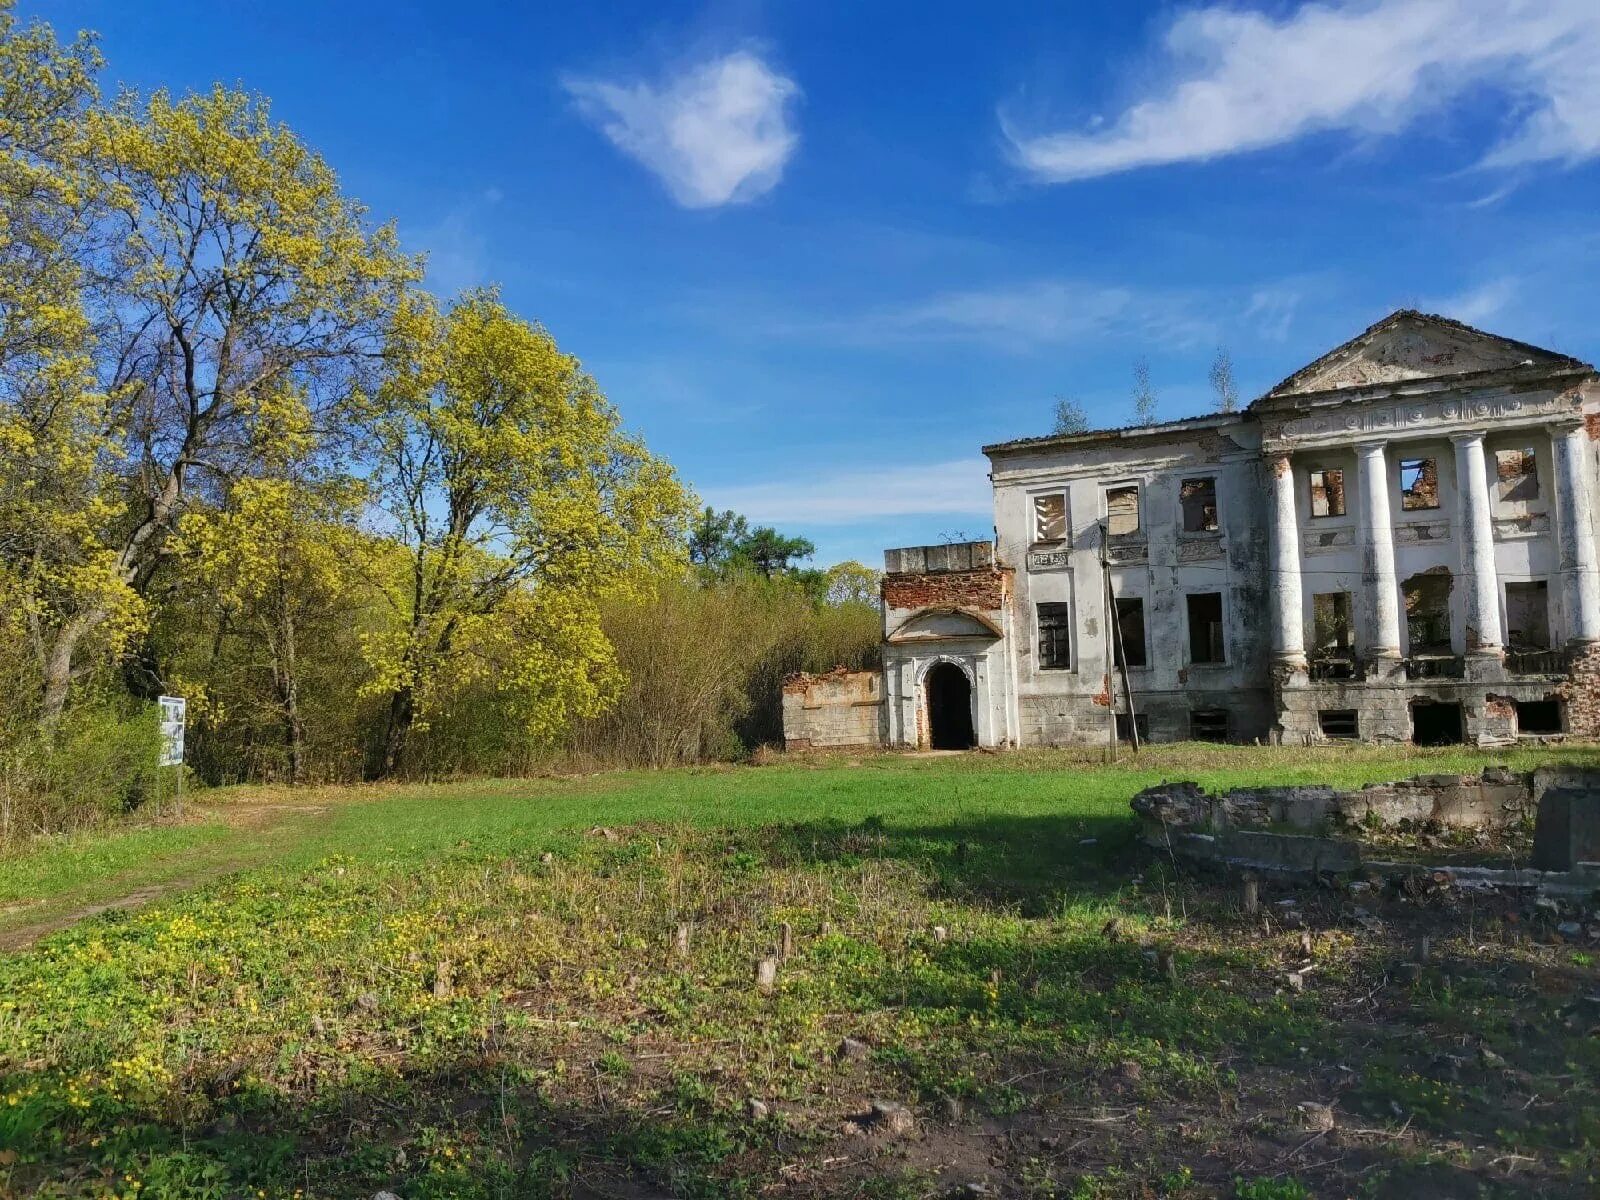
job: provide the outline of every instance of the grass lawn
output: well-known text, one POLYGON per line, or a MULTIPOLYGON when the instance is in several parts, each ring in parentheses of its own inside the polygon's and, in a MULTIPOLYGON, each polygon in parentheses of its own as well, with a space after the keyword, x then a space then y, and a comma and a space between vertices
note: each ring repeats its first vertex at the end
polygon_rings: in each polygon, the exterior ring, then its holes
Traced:
POLYGON ((1111 768, 1080 752, 788 760, 775 765, 371 789, 229 789, 199 796, 189 819, 45 845, 0 861, 0 940, 113 906, 0 957, 0 1194, 192 1197, 399 1196, 944 1196, 966 1185, 1013 1196, 1589 1196, 1600 1176, 1600 1053, 1594 949, 1553 939, 1545 914, 1520 900, 1378 897, 1325 888, 1265 889, 1269 920, 1244 918, 1220 882, 1194 878, 1135 843, 1127 799, 1149 782, 1192 777, 1212 787, 1287 781, 1361 782, 1499 763, 1600 762, 1594 749, 1488 753, 1180 747, 1156 747, 1111 768), (1317 965, 1299 991, 1286 985, 1306 937, 1317 965), (789 941, 770 991, 756 986, 757 964, 789 941), (1419 933, 1434 939, 1427 964, 1401 976, 1419 933))

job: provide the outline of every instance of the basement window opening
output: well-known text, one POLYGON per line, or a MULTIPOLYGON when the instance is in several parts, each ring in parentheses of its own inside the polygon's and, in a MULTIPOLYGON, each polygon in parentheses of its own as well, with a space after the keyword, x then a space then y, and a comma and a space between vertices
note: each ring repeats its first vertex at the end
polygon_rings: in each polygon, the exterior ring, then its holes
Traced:
POLYGON ((1187 533, 1209 532, 1218 530, 1218 513, 1214 478, 1184 479, 1180 485, 1180 503, 1182 511, 1183 531, 1187 533))
POLYGON ((1323 709, 1318 711, 1318 721, 1320 730, 1323 736, 1332 740, 1357 740, 1359 736, 1359 719, 1357 709, 1323 709))
POLYGON ((1401 508, 1408 511, 1438 509, 1440 505, 1437 461, 1431 458, 1402 459, 1400 463, 1401 508))
POLYGON ((1226 661, 1221 593, 1192 593, 1186 597, 1190 638, 1190 662, 1196 664, 1221 664, 1226 661))
POLYGON ((1192 710, 1190 716, 1190 730, 1192 740, 1210 742, 1227 743, 1229 735, 1229 715, 1226 709, 1214 708, 1192 710))
POLYGON ((1514 701, 1518 734, 1535 735, 1558 734, 1563 732, 1562 707, 1558 700, 1547 699, 1536 701, 1514 701))
POLYGON ((1121 742, 1132 742, 1131 730, 1136 730, 1140 743, 1149 742, 1149 726, 1147 714, 1139 713, 1134 715, 1134 719, 1130 727, 1129 714, 1120 711, 1115 717, 1117 739, 1121 742))
POLYGON ((1418 745, 1429 746, 1461 744, 1464 740, 1462 707, 1461 703, 1417 702, 1412 705, 1413 742, 1418 745))
POLYGON ((1309 472, 1310 486, 1311 516, 1316 517, 1338 517, 1346 514, 1343 471, 1339 469, 1315 469, 1309 472))

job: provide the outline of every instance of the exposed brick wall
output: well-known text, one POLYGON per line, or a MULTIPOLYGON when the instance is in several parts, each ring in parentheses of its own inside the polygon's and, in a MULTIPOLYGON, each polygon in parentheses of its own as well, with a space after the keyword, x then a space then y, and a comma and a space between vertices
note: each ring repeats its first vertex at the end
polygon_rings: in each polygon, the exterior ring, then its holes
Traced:
POLYGON ((1592 440, 1600 441, 1600 413, 1591 413, 1585 415, 1585 424, 1587 433, 1592 440))
POLYGON ((887 608, 902 610, 924 608, 952 607, 997 610, 1003 607, 1007 589, 1005 572, 990 569, 967 571, 886 575, 883 580, 883 597, 887 608))
POLYGON ((1564 701, 1568 733, 1588 738, 1600 736, 1600 646, 1594 646, 1572 661, 1568 680, 1557 688, 1556 694, 1564 701))
POLYGON ((881 741, 882 679, 878 671, 852 671, 838 667, 832 672, 820 675, 795 674, 783 682, 783 721, 786 746, 791 749, 877 746, 881 741))

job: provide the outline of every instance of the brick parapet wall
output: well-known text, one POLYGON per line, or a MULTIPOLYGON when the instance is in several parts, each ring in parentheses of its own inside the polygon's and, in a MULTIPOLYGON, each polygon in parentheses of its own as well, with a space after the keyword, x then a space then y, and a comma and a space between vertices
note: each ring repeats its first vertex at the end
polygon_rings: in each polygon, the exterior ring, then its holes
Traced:
POLYGON ((885 575, 881 589, 885 605, 890 610, 908 610, 949 607, 996 611, 1004 607, 1008 590, 1008 572, 994 569, 885 575))

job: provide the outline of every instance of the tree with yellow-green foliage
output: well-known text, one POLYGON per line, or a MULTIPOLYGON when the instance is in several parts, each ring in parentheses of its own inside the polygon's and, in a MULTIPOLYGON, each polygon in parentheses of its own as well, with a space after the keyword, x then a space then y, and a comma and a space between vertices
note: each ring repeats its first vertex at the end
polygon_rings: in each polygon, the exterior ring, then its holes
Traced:
POLYGON ((116 653, 141 624, 143 607, 127 584, 103 535, 123 516, 122 496, 107 472, 120 450, 117 426, 108 419, 107 395, 94 374, 95 331, 88 312, 89 266, 102 190, 86 163, 84 128, 97 98, 93 78, 101 62, 90 37, 62 44, 45 24, 20 25, 9 0, 0 0, 0 608, 7 614, 9 646, 26 649, 34 677, 48 682, 33 705, 16 696, 10 711, 55 722, 71 682, 85 668, 91 643, 99 660, 116 653))
POLYGON ((690 503, 670 467, 623 430, 617 413, 576 360, 562 352, 548 332, 509 313, 493 289, 465 293, 446 312, 419 296, 398 315, 390 334, 388 373, 374 396, 369 424, 375 487, 407 562, 403 577, 388 579, 385 595, 394 617, 391 634, 369 638, 370 690, 385 696, 388 716, 368 763, 369 776, 389 775, 402 761, 410 730, 448 708, 453 697, 472 687, 491 687, 530 736, 558 736, 574 718, 599 712, 618 687, 612 652, 599 622, 600 601, 639 590, 658 572, 681 564, 690 503))
MULTIPOLYGON (((400 251, 391 227, 370 228, 363 209, 342 194, 331 168, 270 116, 263 100, 221 88, 184 99, 126 94, 109 108, 90 106, 84 114, 79 177, 96 190, 97 219, 82 266, 102 429, 114 431, 120 452, 97 460, 126 503, 122 516, 98 530, 110 578, 142 598, 171 553, 173 535, 184 512, 199 498, 219 505, 233 481, 256 474, 265 453, 306 410, 309 429, 324 437, 362 368, 382 353, 382 333, 420 265, 400 251)), ((116 617, 111 605, 90 601, 55 626, 45 659, 44 710, 47 720, 60 711, 86 639, 116 617)))

